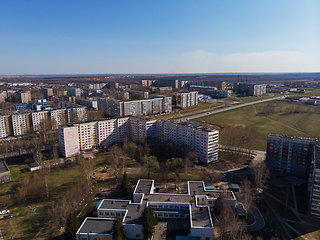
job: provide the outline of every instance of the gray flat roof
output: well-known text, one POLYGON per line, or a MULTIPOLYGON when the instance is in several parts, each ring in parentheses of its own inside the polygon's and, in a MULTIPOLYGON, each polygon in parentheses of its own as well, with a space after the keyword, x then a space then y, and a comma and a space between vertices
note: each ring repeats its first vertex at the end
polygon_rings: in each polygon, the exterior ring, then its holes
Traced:
POLYGON ((136 188, 134 193, 140 193, 149 194, 151 190, 151 185, 152 187, 153 180, 140 179, 138 182, 138 184, 136 188))
POLYGON ((197 207, 193 206, 191 207, 192 219, 192 226, 195 227, 213 227, 211 224, 210 218, 209 211, 207 206, 201 207, 197 207))
POLYGON ((81 227, 78 231, 80 233, 96 233, 107 234, 111 234, 112 230, 113 220, 109 220, 104 218, 86 218, 84 223, 83 223, 81 227))

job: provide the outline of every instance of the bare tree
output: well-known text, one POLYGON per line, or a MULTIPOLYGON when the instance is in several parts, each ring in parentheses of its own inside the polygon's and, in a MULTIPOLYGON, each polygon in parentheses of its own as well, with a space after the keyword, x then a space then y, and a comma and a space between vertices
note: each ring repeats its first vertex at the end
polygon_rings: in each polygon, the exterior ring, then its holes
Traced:
POLYGON ((251 189, 250 185, 251 185, 249 181, 246 179, 245 181, 244 179, 243 187, 243 191, 244 207, 247 212, 248 212, 249 209, 252 202, 252 196, 251 189))
POLYGON ((255 180, 256 187, 261 188, 263 188, 265 184, 266 184, 269 178, 269 170, 267 166, 266 165, 265 161, 253 161, 253 162, 251 165, 251 170, 254 176, 255 180))
POLYGON ((34 161, 40 166, 40 170, 39 170, 41 175, 44 182, 45 188, 46 197, 49 198, 49 181, 50 171, 51 167, 49 163, 44 161, 44 158, 42 152, 38 149, 37 149, 34 154, 34 161))
POLYGON ((117 181, 118 178, 118 174, 120 167, 121 160, 123 159, 123 150, 118 146, 115 145, 111 147, 107 155, 107 160, 111 167, 114 171, 115 177, 117 181))
POLYGON ((82 157, 80 157, 79 163, 84 174, 87 181, 88 183, 89 181, 91 176, 92 176, 94 168, 95 168, 95 163, 94 159, 89 158, 87 159, 86 159, 82 157))

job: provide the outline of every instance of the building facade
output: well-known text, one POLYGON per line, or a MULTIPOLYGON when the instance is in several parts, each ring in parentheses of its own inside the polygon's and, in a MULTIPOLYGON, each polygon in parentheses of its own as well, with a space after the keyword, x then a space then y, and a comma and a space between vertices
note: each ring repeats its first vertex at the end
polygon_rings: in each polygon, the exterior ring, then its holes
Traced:
POLYGON ((176 102, 176 106, 179 107, 183 108, 184 107, 188 107, 196 105, 198 105, 198 92, 196 91, 192 92, 184 93, 177 93, 175 96, 176 102))
POLYGON ((160 113, 167 112, 172 112, 172 104, 169 103, 167 99, 159 97, 160 98, 155 98, 142 100, 130 101, 119 101, 114 99, 108 98, 98 98, 98 109, 104 113, 109 116, 115 117, 132 116, 143 116, 160 113), (166 105, 164 110, 163 107, 164 105, 166 105))
POLYGON ((47 111, 42 111, 38 112, 34 112, 32 113, 31 114, 32 125, 33 131, 40 131, 42 126, 40 125, 43 124, 47 124, 43 121, 45 121, 49 119, 49 112, 47 111))
POLYGON ((80 98, 81 94, 81 89, 79 88, 67 88, 67 95, 70 96, 75 96, 76 98, 80 98))
POLYGON ((4 138, 9 136, 13 134, 12 131, 12 123, 11 116, 9 115, 4 115, 0 116, 0 138, 4 138))
POLYGON ((82 105, 87 107, 87 109, 93 109, 97 110, 98 108, 98 106, 97 101, 91 100, 80 98, 76 98, 75 101, 76 104, 82 105))
POLYGON ((19 114, 13 114, 12 116, 11 114, 13 135, 16 136, 24 135, 30 132, 31 132, 31 118, 30 113, 21 113, 19 114))
MULTIPOLYGON (((200 161, 207 164, 218 160, 218 149, 219 131, 204 126, 188 124, 178 124, 170 122, 138 117, 126 117, 124 118, 112 119, 75 124, 72 126, 77 126, 79 129, 79 133, 78 140, 80 148, 79 150, 88 150, 98 146, 103 147, 117 143, 123 142, 126 138, 136 142, 146 142, 150 145, 157 143, 164 143, 169 142, 181 147, 188 151, 193 151, 197 152, 200 161)), ((59 138, 60 146, 64 145, 63 141, 67 141, 67 135, 63 135, 62 139, 59 138)), ((71 155, 64 155, 65 157, 69 157, 71 155)), ((62 149, 60 153, 64 153, 62 149)))

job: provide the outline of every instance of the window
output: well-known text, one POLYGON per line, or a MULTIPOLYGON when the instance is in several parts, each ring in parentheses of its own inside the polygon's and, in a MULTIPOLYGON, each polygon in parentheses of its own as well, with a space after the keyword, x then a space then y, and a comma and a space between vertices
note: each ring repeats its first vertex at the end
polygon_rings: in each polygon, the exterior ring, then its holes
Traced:
POLYGON ((136 237, 139 238, 140 238, 140 234, 136 234, 136 237))

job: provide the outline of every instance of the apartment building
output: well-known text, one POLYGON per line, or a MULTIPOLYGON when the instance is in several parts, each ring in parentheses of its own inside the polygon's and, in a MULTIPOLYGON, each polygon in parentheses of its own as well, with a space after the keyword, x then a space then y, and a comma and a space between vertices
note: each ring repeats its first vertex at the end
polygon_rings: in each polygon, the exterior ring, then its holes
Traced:
POLYGON ((126 100, 130 99, 130 95, 129 92, 123 91, 108 91, 108 95, 109 94, 113 96, 117 99, 122 100, 126 100))
MULTIPOLYGON (((112 224, 117 215, 121 219, 128 239, 143 239, 142 224, 141 215, 145 207, 150 207, 155 211, 155 216, 163 221, 171 220, 181 223, 180 226, 185 225, 184 229, 189 228, 189 236, 201 240, 213 240, 214 236, 214 227, 211 216, 210 207, 214 206, 215 202, 221 193, 219 190, 206 190, 204 182, 200 181, 188 181, 188 188, 187 194, 171 194, 155 193, 154 180, 139 179, 135 187, 133 193, 132 200, 105 199, 100 202, 97 207, 97 217, 87 217, 83 222, 76 233, 76 239, 80 240, 97 239, 101 237, 112 240, 112 224), (186 222, 189 224, 182 224, 186 222)), ((232 191, 227 191, 227 201, 230 206, 235 207, 236 198, 232 191)))
POLYGON ((4 138, 9 136, 12 135, 12 131, 11 116, 9 115, 1 115, 0 118, 0 138, 4 138))
POLYGON ((157 81, 155 80, 141 80, 141 85, 143 86, 147 86, 148 87, 154 85, 154 83, 157 81))
POLYGON ((307 177, 309 175, 311 160, 313 153, 313 149, 316 142, 316 138, 311 138, 295 136, 276 134, 269 134, 267 142, 266 161, 271 170, 286 173, 303 177, 307 177))
POLYGON ((183 108, 184 107, 188 107, 196 105, 198 105, 198 92, 196 91, 192 92, 184 93, 177 93, 175 96, 176 102, 176 106, 179 107, 183 108))
POLYGON ((76 98, 80 98, 81 94, 81 89, 79 88, 67 88, 67 95, 70 96, 75 96, 76 98))
POLYGON ((53 129, 58 129, 58 126, 67 123, 66 109, 57 109, 55 110, 50 111, 50 117, 52 124, 53 129))
POLYGON ((127 91, 129 94, 131 99, 138 98, 143 99, 141 98, 145 99, 149 98, 149 92, 142 91, 138 91, 128 90, 127 91))
POLYGON ((266 84, 262 84, 246 83, 234 83, 234 92, 235 92, 244 96, 260 96, 266 94, 266 84))
POLYGON ((128 101, 121 101, 109 98, 98 98, 98 109, 104 113, 108 115, 113 117, 132 116, 143 116, 165 112, 172 112, 172 104, 169 103, 167 99, 161 98, 155 98, 142 100, 128 101), (165 109, 163 109, 163 104, 167 104, 165 109), (165 103, 162 102, 165 101, 165 103))
POLYGON ((51 88, 45 88, 43 89, 42 90, 43 95, 44 94, 46 98, 49 98, 53 96, 53 89, 51 88))
POLYGON ((309 192, 309 214, 318 217, 320 217, 320 143, 318 140, 317 144, 314 145, 314 149, 311 162, 311 167, 309 177, 308 194, 309 192))
POLYGON ((78 126, 79 134, 79 138, 80 150, 88 150, 93 148, 98 145, 97 122, 86 122, 84 123, 74 124, 78 126))
POLYGON ((80 152, 79 135, 79 129, 77 125, 67 125, 65 126, 59 126, 58 130, 60 151, 63 156, 71 156, 75 155, 80 152))
POLYGON ((27 103, 31 101, 31 92, 29 91, 25 91, 27 92, 19 92, 18 94, 19 98, 19 102, 22 103, 27 103))
MULTIPOLYGON (((126 138, 136 142, 141 142, 146 141, 150 146, 156 143, 163 143, 170 142, 179 145, 187 151, 196 151, 198 155, 199 160, 204 163, 209 163, 218 160, 218 147, 219 131, 204 126, 184 123, 180 124, 165 121, 161 121, 147 118, 133 117, 126 117, 124 118, 112 119, 75 124, 73 125, 79 127, 79 145, 81 150, 86 150, 94 148, 96 146, 105 146, 123 142, 126 138)), ((66 140, 66 135, 63 139, 59 139, 60 142, 66 140)))
POLYGON ((31 118, 33 131, 40 131, 41 129, 41 122, 45 121, 49 119, 49 112, 47 111, 42 111, 38 112, 35 112, 31 113, 31 118))
POLYGON ((96 100, 91 100, 80 98, 76 98, 75 101, 75 103, 80 105, 88 107, 86 108, 89 109, 93 109, 97 110, 98 109, 98 105, 96 100))
POLYGON ((30 113, 21 113, 19 114, 15 114, 11 115, 12 124, 13 134, 15 136, 23 135, 29 133, 31 128, 31 118, 30 113))

